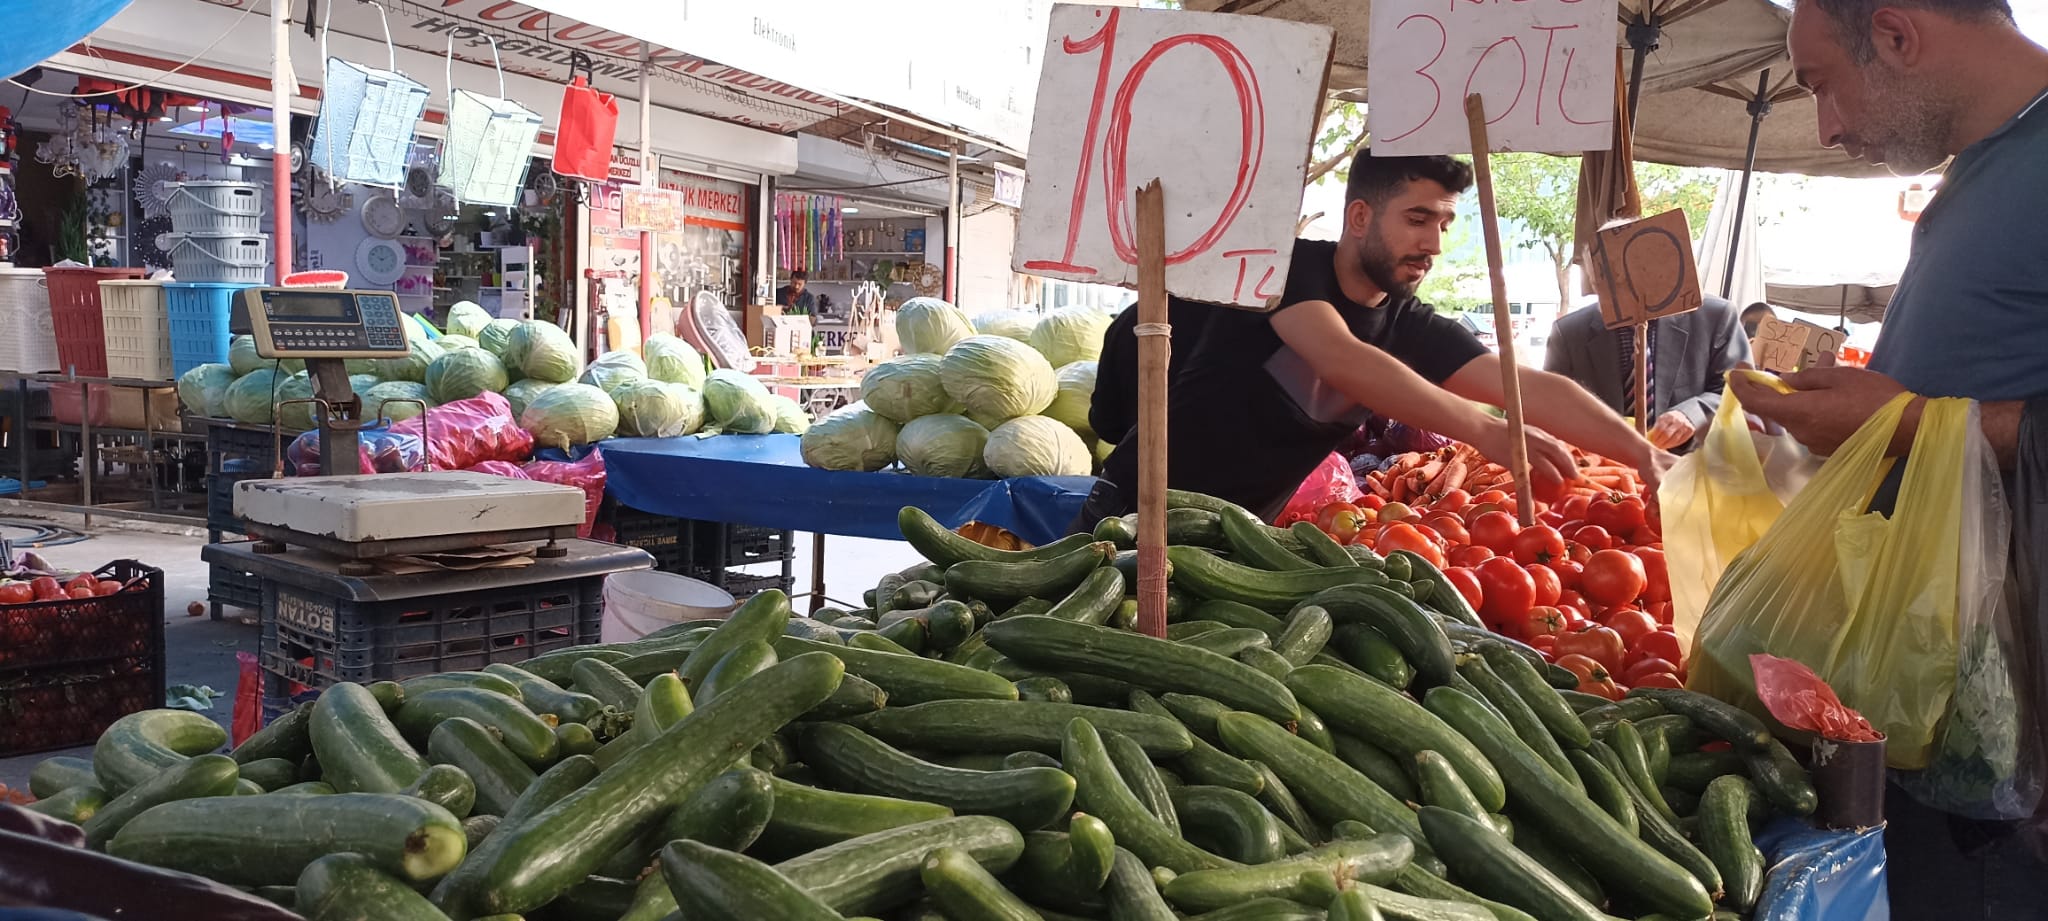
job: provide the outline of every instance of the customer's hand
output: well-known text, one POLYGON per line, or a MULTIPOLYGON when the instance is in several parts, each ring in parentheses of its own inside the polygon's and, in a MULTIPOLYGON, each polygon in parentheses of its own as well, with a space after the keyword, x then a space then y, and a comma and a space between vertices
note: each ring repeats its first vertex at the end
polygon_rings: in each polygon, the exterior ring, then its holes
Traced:
MULTIPOLYGON (((1730 382, 1745 409, 1782 427, 1815 454, 1831 455, 1882 407, 1905 390, 1898 382, 1883 374, 1859 368, 1840 366, 1819 368, 1783 375, 1782 380, 1795 391, 1786 395, 1737 375, 1730 382)), ((1921 401, 1914 401, 1894 436, 1890 451, 1896 455, 1910 446, 1916 431, 1921 401)))
POLYGON ((1696 429, 1691 419, 1681 412, 1674 410, 1665 412, 1657 418, 1648 435, 1650 443, 1660 449, 1668 449, 1690 442, 1696 433, 1696 429))

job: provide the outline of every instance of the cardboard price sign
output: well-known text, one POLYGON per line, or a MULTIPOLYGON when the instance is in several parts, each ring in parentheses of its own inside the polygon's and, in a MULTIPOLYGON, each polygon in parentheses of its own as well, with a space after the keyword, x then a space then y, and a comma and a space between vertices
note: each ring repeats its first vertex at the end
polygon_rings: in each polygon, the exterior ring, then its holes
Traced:
POLYGON ((1696 310, 1701 305, 1702 295, 1686 217, 1682 209, 1676 209, 1599 232, 1591 259, 1593 281, 1598 292, 1603 321, 1609 329, 1618 329, 1696 310))
POLYGON ((1511 3, 1429 0, 1373 0, 1370 11, 1368 61, 1368 111, 1375 155, 1415 155, 1471 152, 1472 145, 1462 100, 1470 93, 1486 99, 1487 144, 1494 150, 1574 153, 1611 146, 1616 72, 1615 46, 1616 0, 1521 0, 1511 3))
POLYGON ((1137 286, 1139 260, 1133 192, 1155 177, 1167 192, 1165 289, 1193 300, 1264 311, 1283 292, 1300 206, 1308 150, 1318 121, 1333 35, 1326 27, 1251 16, 1062 4, 1053 7, 1031 134, 1031 167, 1026 178, 1013 265, 1018 272, 1085 282, 1137 286))
POLYGON ((1797 319, 1788 322, 1767 315, 1760 322, 1752 342, 1755 364, 1762 370, 1781 373, 1796 371, 1816 366, 1822 354, 1836 354, 1846 340, 1846 334, 1839 330, 1797 319))
POLYGON ((623 230, 661 233, 680 232, 684 224, 684 204, 682 191, 639 185, 628 185, 620 188, 621 225, 623 230))

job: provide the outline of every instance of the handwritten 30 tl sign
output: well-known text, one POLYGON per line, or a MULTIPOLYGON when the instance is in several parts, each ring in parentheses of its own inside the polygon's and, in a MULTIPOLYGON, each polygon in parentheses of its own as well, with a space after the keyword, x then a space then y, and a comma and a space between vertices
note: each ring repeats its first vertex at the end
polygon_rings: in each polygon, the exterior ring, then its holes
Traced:
POLYGON ((1471 140, 1462 100, 1477 92, 1484 98, 1489 144, 1493 149, 1570 153, 1611 147, 1615 88, 1616 0, 1373 0, 1370 17, 1368 111, 1374 153, 1408 155, 1470 152, 1471 140))
POLYGON ((1170 293, 1195 300, 1263 310, 1283 289, 1301 199, 1306 157, 1318 113, 1333 35, 1324 27, 1254 17, 1064 4, 1054 6, 1031 134, 1031 169, 1026 180, 1014 266, 1020 272, 1087 282, 1135 286, 1137 254, 1134 190, 1157 177, 1165 194, 1166 285, 1170 293))

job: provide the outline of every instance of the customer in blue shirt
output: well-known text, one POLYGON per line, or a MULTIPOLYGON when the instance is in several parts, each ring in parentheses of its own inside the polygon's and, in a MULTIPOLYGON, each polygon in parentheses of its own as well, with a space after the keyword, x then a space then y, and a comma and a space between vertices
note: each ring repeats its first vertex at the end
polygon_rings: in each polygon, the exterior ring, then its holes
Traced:
MULTIPOLYGON (((1980 400, 1982 429, 2005 467, 2013 464, 2026 399, 2048 395, 2048 239, 2040 224, 2048 201, 2048 52, 2019 33, 2006 0, 1797 0, 1787 42, 1797 77, 1816 97, 1821 143, 1908 174, 1931 170, 1953 156, 1937 193, 1914 227, 1911 254, 1893 296, 1869 369, 1823 368, 1786 376, 1795 392, 1783 395, 1740 379, 1731 384, 1745 408, 1782 426, 1818 453, 1832 453, 1877 410, 1902 391, 1980 400)), ((1925 808, 1894 789, 1887 799, 1886 849, 1893 918, 2048 919, 2048 840, 2041 814, 2022 822, 1973 821, 1925 808)), ((1892 443, 1894 453, 1910 448, 1924 400, 1915 400, 1892 443)))

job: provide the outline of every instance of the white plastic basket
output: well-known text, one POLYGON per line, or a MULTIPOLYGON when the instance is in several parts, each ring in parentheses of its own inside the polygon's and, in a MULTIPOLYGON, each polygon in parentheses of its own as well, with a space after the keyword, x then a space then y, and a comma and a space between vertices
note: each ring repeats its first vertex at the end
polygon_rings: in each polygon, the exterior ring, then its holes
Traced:
POLYGON ((269 262, 269 238, 261 235, 166 234, 159 246, 173 258, 175 277, 182 282, 261 284, 265 283, 269 262))
MULTIPOLYGON (((309 151, 313 162, 336 180, 395 188, 401 187, 415 127, 424 111, 430 93, 426 86, 398 72, 386 17, 385 26, 390 69, 381 70, 327 56, 325 23, 321 34, 322 56, 326 63, 322 108, 309 151)), ((384 18, 383 6, 371 3, 384 18)), ((328 4, 327 14, 331 18, 333 3, 328 4)))
POLYGON ((0 370, 33 373, 53 371, 60 367, 47 286, 43 273, 37 269, 0 268, 0 331, 0 370))
POLYGON ((476 204, 503 206, 516 205, 521 195, 533 145, 543 122, 542 115, 504 97, 503 73, 495 39, 489 38, 499 78, 499 98, 453 88, 453 32, 449 33, 448 78, 450 90, 448 133, 443 149, 441 184, 450 188, 458 200, 476 204))
POLYGON ((216 180, 203 180, 169 184, 169 208, 174 231, 179 233, 248 235, 260 233, 263 208, 262 188, 259 184, 216 180))
POLYGON ((99 282, 108 377, 155 381, 172 379, 173 364, 163 282, 147 280, 112 280, 99 282))

